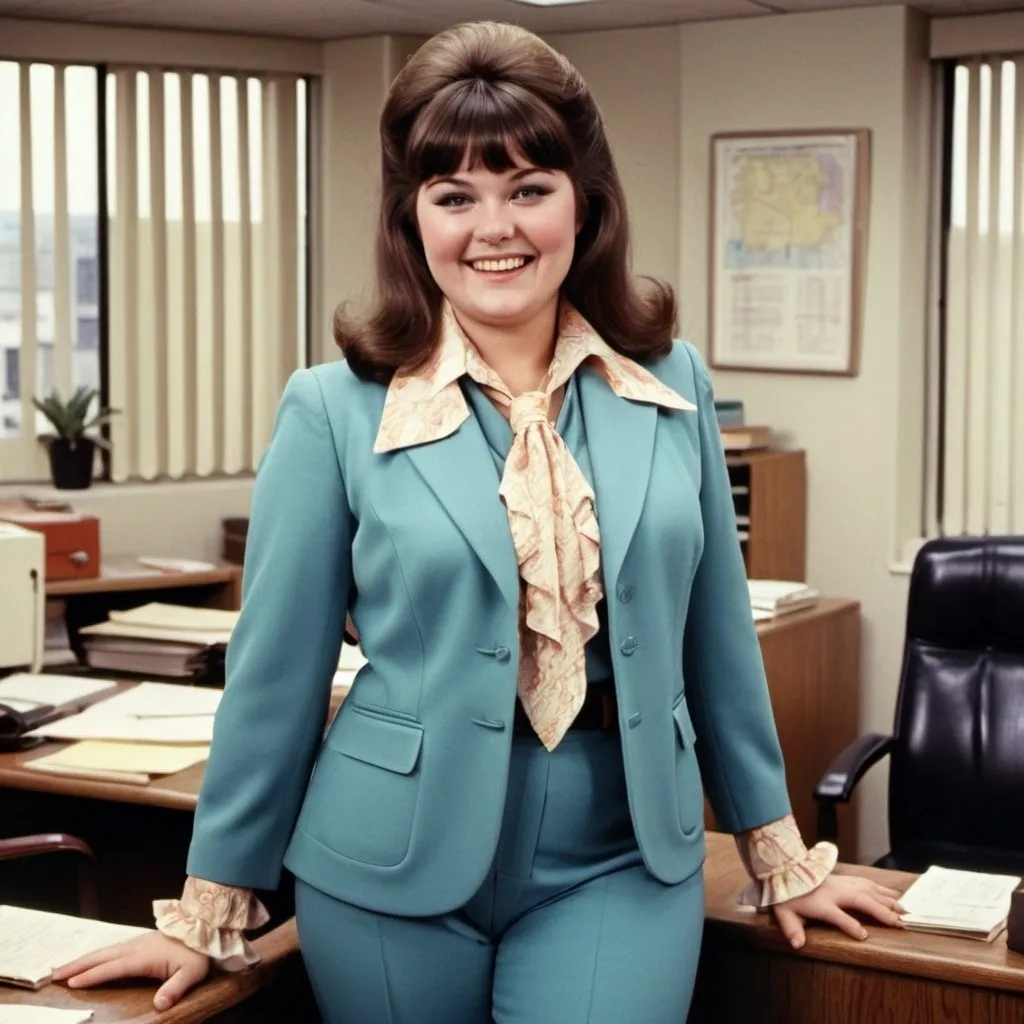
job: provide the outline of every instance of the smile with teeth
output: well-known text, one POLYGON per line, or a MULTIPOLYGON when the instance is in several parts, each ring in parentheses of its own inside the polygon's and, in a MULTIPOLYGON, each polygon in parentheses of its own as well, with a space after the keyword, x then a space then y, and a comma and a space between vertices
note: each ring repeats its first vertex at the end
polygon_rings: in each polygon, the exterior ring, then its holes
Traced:
POLYGON ((474 270, 491 273, 500 272, 505 272, 519 269, 529 263, 531 258, 521 256, 498 259, 484 259, 471 261, 470 265, 474 270))

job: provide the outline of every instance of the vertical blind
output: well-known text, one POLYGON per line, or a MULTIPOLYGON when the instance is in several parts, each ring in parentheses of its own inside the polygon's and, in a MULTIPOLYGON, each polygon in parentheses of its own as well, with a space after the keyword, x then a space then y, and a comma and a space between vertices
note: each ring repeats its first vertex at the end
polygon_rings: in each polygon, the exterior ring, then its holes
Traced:
POLYGON ((107 87, 110 260, 109 388, 111 405, 123 412, 111 422, 113 480, 171 478, 247 472, 255 469, 270 432, 274 410, 288 374, 305 361, 305 302, 303 291, 305 247, 305 81, 293 76, 219 74, 121 67, 110 71, 107 87))
POLYGON ((940 402, 939 480, 932 517, 943 534, 1024 533, 1024 72, 1019 61, 999 58, 965 61, 955 68, 949 192, 950 203, 946 258, 946 308, 943 339, 944 379, 940 402))

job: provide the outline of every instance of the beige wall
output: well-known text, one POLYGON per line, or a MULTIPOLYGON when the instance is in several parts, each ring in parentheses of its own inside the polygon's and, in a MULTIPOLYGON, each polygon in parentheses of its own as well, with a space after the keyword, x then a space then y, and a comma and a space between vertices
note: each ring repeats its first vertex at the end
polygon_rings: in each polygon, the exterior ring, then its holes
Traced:
MULTIPOLYGON (((809 471, 809 579, 827 593, 858 598, 863 608, 861 730, 889 730, 902 647, 906 578, 889 570, 901 543, 917 529, 923 388, 929 106, 926 21, 901 7, 890 7, 684 25, 672 28, 556 36, 551 39, 581 70, 601 104, 629 198, 635 236, 636 267, 666 276, 678 287, 682 333, 706 352, 708 180, 709 139, 715 131, 849 126, 870 128, 872 135, 871 195, 861 368, 856 379, 725 372, 714 373, 718 395, 745 401, 749 422, 771 424, 807 452, 809 471)), ((861 855, 873 856, 885 850, 885 769, 879 767, 862 783, 861 855)))
POLYGON ((0 486, 0 499, 17 497, 25 493, 70 501, 76 511, 97 516, 101 519, 101 551, 103 555, 156 555, 206 559, 219 559, 221 548, 221 521, 223 517, 249 515, 253 480, 243 478, 179 483, 123 484, 98 484, 86 491, 56 491, 49 486, 17 485, 0 486))
POLYGON ((633 242, 633 267, 639 273, 650 274, 677 283, 679 251, 676 227, 680 212, 679 153, 680 111, 680 38, 674 27, 553 35, 546 38, 578 67, 601 106, 629 204, 633 242))
MULTIPOLYGON (((923 172, 928 117, 925 24, 901 6, 692 26, 682 29, 682 189, 680 302, 694 328, 693 339, 704 347, 707 316, 707 265, 705 256, 709 137, 714 131, 849 126, 872 130, 871 192, 860 374, 852 379, 729 372, 715 374, 718 394, 744 400, 750 422, 774 424, 807 452, 809 485, 808 577, 826 593, 856 597, 863 605, 861 730, 889 731, 902 647, 906 578, 889 572, 898 545, 900 473, 914 465, 922 411, 925 296, 927 174, 923 172)), ((874 855, 886 849, 884 769, 877 769, 861 787, 861 854, 874 855)))

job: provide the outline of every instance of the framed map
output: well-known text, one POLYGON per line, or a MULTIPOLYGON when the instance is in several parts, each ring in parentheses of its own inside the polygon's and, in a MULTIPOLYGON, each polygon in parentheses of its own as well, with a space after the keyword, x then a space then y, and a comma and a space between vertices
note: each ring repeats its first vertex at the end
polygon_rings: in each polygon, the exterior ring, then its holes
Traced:
POLYGON ((848 375, 857 374, 860 343, 861 295, 866 238, 870 133, 866 129, 715 134, 711 141, 710 287, 710 362, 714 368, 848 375))

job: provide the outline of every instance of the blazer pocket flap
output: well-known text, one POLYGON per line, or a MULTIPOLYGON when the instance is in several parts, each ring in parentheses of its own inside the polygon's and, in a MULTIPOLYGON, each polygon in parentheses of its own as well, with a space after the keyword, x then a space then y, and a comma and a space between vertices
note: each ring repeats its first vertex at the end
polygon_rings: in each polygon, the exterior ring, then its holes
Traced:
POLYGON ((692 745, 697 737, 689 714, 685 696, 681 694, 676 700, 673 706, 672 712, 680 742, 684 748, 692 745))
POLYGON ((344 705, 328 738, 328 746, 333 750, 352 758, 399 774, 408 775, 415 769, 422 744, 423 728, 421 723, 389 718, 365 712, 353 707, 345 714, 344 705))

